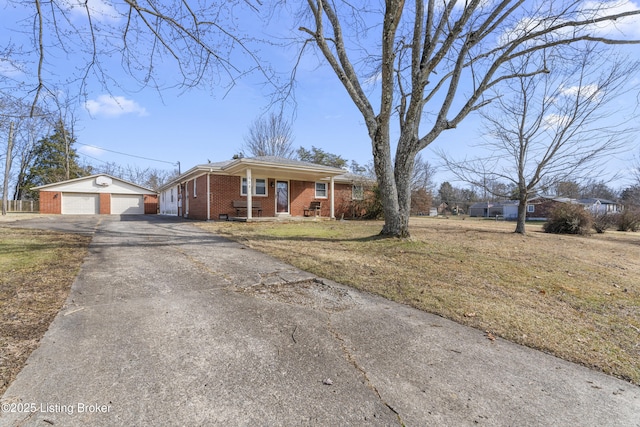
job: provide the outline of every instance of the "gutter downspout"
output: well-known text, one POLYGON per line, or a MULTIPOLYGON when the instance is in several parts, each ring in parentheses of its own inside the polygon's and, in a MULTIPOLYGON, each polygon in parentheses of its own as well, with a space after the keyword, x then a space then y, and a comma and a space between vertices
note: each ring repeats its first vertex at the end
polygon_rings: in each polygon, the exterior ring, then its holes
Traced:
POLYGON ((334 178, 335 177, 331 176, 330 181, 330 193, 331 191, 330 200, 330 219, 335 219, 334 197, 334 178))
POLYGON ((206 194, 207 198, 207 220, 208 222, 211 218, 210 211, 211 206, 211 201, 210 192, 211 194, 210 187, 210 177, 211 169, 210 169, 208 174, 207 175, 207 185, 206 183, 207 190, 206 194))

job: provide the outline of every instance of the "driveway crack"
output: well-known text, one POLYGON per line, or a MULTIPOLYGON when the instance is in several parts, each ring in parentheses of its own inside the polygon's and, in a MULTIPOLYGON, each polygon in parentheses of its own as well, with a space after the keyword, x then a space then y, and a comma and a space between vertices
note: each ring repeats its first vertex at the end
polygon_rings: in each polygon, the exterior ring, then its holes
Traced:
POLYGON ((201 271, 207 274, 214 276, 220 277, 228 282, 232 282, 232 278, 227 274, 223 272, 211 269, 208 265, 193 256, 182 249, 178 247, 173 247, 174 250, 179 253, 183 256, 197 268, 201 271))
POLYGON ((403 427, 405 425, 399 413, 396 409, 383 399, 378 389, 368 376, 366 371, 358 362, 355 356, 351 352, 344 339, 337 330, 333 327, 331 319, 332 315, 328 313, 327 318, 327 329, 330 333, 340 345, 343 354, 346 359, 362 376, 367 387, 371 389, 383 405, 384 405, 397 416, 399 424, 403 427))

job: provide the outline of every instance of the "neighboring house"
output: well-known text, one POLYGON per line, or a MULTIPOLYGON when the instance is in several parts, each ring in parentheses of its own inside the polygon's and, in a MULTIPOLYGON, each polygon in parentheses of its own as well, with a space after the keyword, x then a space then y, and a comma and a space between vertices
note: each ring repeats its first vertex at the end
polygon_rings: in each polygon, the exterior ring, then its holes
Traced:
POLYGON ((39 191, 40 214, 157 214, 157 193, 150 189, 104 174, 99 174, 41 186, 32 188, 39 191))
MULTIPOLYGON (((612 201, 601 199, 574 199, 550 196, 539 196, 530 199, 527 203, 526 220, 539 220, 543 221, 548 219, 550 211, 560 203, 565 203, 580 204, 587 210, 593 214, 614 213, 622 212, 622 206, 612 201)), ((479 202, 472 205, 469 210, 469 215, 473 217, 491 217, 502 216, 507 220, 517 220, 518 200, 510 200, 499 202, 479 202)))
POLYGON ((517 217, 517 209, 519 202, 511 200, 496 202, 477 202, 470 206, 469 211, 469 215, 472 217, 482 217, 489 218, 502 217, 509 220, 515 220, 517 217))
POLYGON ((502 206, 502 214, 505 220, 517 220, 518 212, 519 200, 508 200, 501 202, 502 206))
POLYGON ((583 205, 585 209, 590 211, 593 215, 602 214, 609 214, 618 213, 622 212, 622 206, 613 201, 608 200, 604 199, 592 198, 585 199, 579 199, 574 202, 583 205))
POLYGON ((560 203, 574 203, 573 199, 560 197, 542 196, 538 196, 530 199, 527 203, 526 219, 534 221, 546 221, 548 218, 552 209, 560 203))
POLYGON ((469 207, 469 216, 474 217, 489 217, 489 210, 495 207, 495 202, 490 202, 484 201, 486 202, 477 202, 473 204, 469 207))
POLYGON ((332 218, 359 216, 358 201, 364 199, 367 180, 360 176, 346 173, 341 169, 300 161, 268 156, 244 158, 195 166, 159 189, 159 213, 165 215, 172 215, 201 220, 214 220, 238 217, 250 220, 256 217, 305 216, 320 216, 332 218), (319 210, 310 211, 311 206, 319 210))

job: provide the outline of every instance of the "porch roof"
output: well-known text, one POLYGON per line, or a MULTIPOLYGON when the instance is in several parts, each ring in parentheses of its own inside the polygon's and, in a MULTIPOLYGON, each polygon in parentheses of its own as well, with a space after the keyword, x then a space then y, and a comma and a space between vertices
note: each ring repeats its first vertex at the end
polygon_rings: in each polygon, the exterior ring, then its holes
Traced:
POLYGON ((247 169, 251 169, 253 176, 265 176, 271 178, 291 179, 295 180, 314 181, 328 180, 332 177, 345 177, 345 181, 351 182, 353 178, 342 169, 301 161, 268 156, 242 158, 220 162, 197 165, 161 187, 158 191, 163 191, 171 187, 205 173, 211 173, 234 176, 246 176, 247 169))
POLYGON ((300 161, 275 157, 266 156, 251 158, 243 158, 237 159, 220 169, 230 175, 244 176, 249 168, 254 176, 263 175, 278 178, 285 178, 299 180, 325 180, 346 173, 342 169, 300 161))

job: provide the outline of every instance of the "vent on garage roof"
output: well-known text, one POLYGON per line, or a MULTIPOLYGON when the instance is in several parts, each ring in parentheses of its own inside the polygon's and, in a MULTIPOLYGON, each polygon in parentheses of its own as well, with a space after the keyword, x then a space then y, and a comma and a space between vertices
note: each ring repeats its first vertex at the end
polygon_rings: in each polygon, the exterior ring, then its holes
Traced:
POLYGON ((112 183, 112 179, 108 177, 104 176, 100 176, 96 178, 96 183, 97 185, 105 187, 111 185, 112 183))

